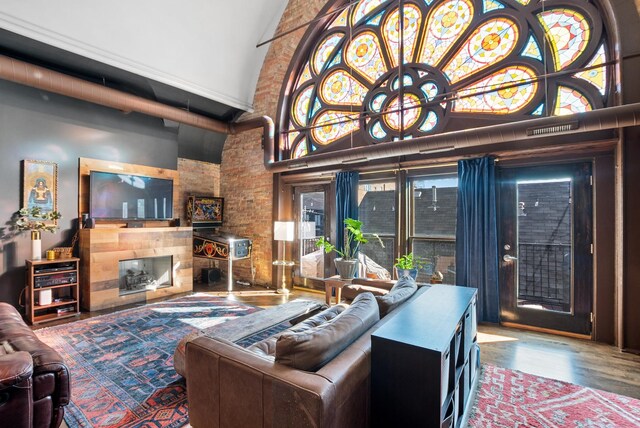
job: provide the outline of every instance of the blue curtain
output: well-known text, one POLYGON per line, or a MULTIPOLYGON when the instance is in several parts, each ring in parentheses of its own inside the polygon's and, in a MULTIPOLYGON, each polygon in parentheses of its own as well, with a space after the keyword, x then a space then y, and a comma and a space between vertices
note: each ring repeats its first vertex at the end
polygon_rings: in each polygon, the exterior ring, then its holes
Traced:
POLYGON ((476 159, 460 160, 458 164, 457 222, 456 231, 456 284, 478 288, 478 317, 479 321, 499 322, 498 248, 496 215, 497 211, 495 172, 495 163, 493 158, 486 157, 476 159))
POLYGON ((357 196, 358 192, 359 172, 349 171, 347 172, 340 172, 336 174, 336 247, 342 249, 344 242, 344 219, 349 218, 358 219, 358 205, 357 196))

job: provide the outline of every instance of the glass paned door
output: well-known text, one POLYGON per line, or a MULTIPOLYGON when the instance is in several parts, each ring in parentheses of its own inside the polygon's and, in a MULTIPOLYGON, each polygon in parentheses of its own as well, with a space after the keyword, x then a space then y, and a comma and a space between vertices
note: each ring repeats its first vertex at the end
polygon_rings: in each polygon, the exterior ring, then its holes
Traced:
MULTIPOLYGON (((526 308, 557 311, 568 313, 572 312, 572 230, 573 226, 572 197, 572 177, 559 177, 548 179, 516 180, 517 202, 517 257, 513 260, 517 272, 517 306, 526 308)), ((512 256, 506 254, 509 261, 512 256)))
POLYGON ((298 219, 297 225, 298 231, 297 235, 298 245, 298 259, 300 272, 299 276, 305 278, 324 278, 325 256, 321 249, 317 248, 315 245, 316 240, 322 236, 327 236, 325 228, 326 226, 325 191, 301 191, 298 195, 297 199, 298 219))
POLYGON ((591 247, 592 241, 592 192, 590 183, 591 163, 580 164, 503 169, 500 174, 500 217, 499 221, 501 321, 589 335, 591 331, 592 283, 593 279, 591 247))

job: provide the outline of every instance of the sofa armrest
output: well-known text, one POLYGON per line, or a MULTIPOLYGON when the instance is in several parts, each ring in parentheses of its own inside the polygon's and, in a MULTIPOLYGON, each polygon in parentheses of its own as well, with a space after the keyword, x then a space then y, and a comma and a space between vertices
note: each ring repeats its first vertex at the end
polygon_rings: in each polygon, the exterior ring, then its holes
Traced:
POLYGON ((294 427, 307 426, 328 427, 332 426, 331 404, 336 400, 336 389, 334 384, 326 378, 315 373, 298 370, 275 362, 231 343, 213 338, 202 336, 186 343, 187 390, 190 412, 190 423, 194 428, 230 426, 255 427, 294 427))
POLYGON ((12 387, 21 383, 32 376, 33 370, 33 363, 31 355, 26 352, 17 352, 9 354, 0 355, 0 390, 7 388, 12 387))

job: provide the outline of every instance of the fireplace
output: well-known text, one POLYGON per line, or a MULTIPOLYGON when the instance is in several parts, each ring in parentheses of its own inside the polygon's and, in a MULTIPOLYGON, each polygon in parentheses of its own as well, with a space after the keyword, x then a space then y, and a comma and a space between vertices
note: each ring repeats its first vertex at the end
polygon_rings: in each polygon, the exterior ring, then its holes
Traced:
POLYGON ((151 257, 123 260, 119 260, 119 296, 130 294, 149 291, 156 291, 157 289, 170 287, 173 285, 172 264, 172 256, 162 256, 158 257, 151 257))

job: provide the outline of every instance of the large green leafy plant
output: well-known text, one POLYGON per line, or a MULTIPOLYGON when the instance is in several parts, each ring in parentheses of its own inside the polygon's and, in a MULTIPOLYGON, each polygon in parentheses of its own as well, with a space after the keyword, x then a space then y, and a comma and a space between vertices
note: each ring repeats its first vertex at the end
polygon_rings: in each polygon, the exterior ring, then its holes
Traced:
POLYGON ((366 244, 369 240, 369 238, 374 238, 384 249, 384 244, 383 243, 377 234, 366 234, 362 232, 362 222, 351 218, 344 219, 345 231, 345 238, 343 248, 339 249, 331 243, 327 241, 325 237, 320 237, 316 242, 316 246, 323 249, 325 253, 329 253, 333 251, 345 260, 351 260, 356 259, 360 248, 360 244, 366 244))
POLYGON ((408 270, 415 269, 422 269, 425 265, 425 260, 415 255, 411 252, 396 259, 396 263, 393 265, 399 269, 404 269, 408 270))
POLYGON ((55 233, 58 227, 55 223, 55 221, 62 218, 61 214, 56 211, 50 211, 44 212, 38 207, 33 207, 31 208, 21 208, 17 213, 15 221, 15 228, 19 231, 45 231, 55 233))

